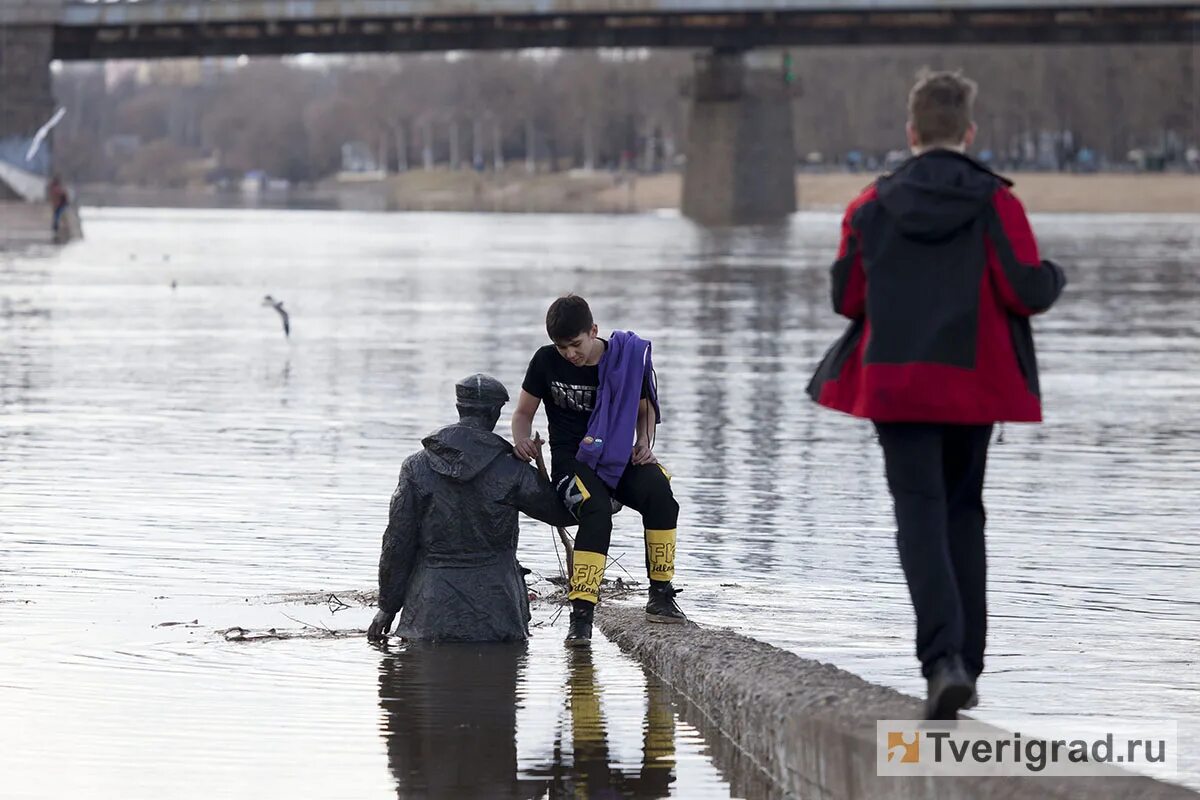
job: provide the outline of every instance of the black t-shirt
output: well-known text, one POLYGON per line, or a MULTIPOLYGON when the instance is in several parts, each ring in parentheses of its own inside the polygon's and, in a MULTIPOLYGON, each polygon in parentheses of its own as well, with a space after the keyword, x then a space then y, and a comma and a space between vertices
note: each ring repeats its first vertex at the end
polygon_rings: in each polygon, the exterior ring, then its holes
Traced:
MULTIPOLYGON (((599 365, 577 367, 560 355, 554 345, 546 345, 538 350, 532 358, 522 385, 523 390, 541 399, 546 409, 552 462, 552 474, 555 479, 573 470, 573 463, 581 440, 586 436, 590 418, 595 407, 599 376, 599 365)), ((642 398, 650 397, 650 379, 647 375, 643 382, 642 398)), ((602 340, 607 351, 607 340, 602 340)))
POLYGON ((556 477, 569 471, 580 442, 586 434, 591 415, 595 407, 597 389, 599 382, 599 369, 597 365, 577 367, 561 356, 553 345, 546 345, 538 350, 531 359, 522 386, 523 390, 543 401, 547 415, 553 472, 556 477))

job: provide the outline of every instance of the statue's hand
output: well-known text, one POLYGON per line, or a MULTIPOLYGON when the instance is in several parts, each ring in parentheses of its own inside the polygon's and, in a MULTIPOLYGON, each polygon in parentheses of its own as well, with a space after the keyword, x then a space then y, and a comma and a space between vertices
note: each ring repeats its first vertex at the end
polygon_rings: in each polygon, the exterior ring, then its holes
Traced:
POLYGON ((381 609, 375 616, 367 631, 367 637, 369 641, 384 641, 386 640, 396 614, 385 612, 381 609))

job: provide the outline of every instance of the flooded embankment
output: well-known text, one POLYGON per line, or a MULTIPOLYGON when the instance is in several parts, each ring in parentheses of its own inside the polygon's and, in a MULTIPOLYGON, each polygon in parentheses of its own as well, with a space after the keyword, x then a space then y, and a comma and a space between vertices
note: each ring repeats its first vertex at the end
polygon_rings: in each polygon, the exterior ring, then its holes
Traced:
MULTIPOLYGON (((430 430, 453 419, 453 381, 482 370, 516 390, 532 352, 543 343, 545 305, 567 289, 588 297, 603 329, 633 328, 653 340, 664 413, 655 451, 671 470, 681 507, 677 575, 684 611, 706 626, 725 627, 913 696, 925 690, 912 653, 912 613, 894 549, 892 511, 870 426, 817 409, 803 393, 814 364, 843 326, 828 308, 828 272, 840 216, 801 213, 786 227, 707 233, 674 216, 471 215, 110 209, 85 212, 87 239, 64 248, 0 253, 0 795, 15 798, 395 797, 423 776, 398 778, 423 744, 399 729, 394 672, 407 666, 355 636, 230 643, 217 630, 365 629, 371 610, 263 602, 264 596, 373 585, 387 508, 401 462, 430 430), (288 339, 262 295, 284 299, 292 317, 288 339)), ((1179 721, 1182 742, 1200 742, 1200 515, 1196 503, 1200 462, 1200 216, 1040 215, 1032 219, 1045 255, 1064 265, 1072 281, 1059 307, 1036 322, 1046 424, 1008 427, 991 451, 987 487, 991 626, 980 719, 1079 713, 1179 721)), ((564 619, 542 625, 503 683, 517 723, 497 722, 514 782, 579 775, 564 619)), ((603 642, 593 654, 606 745, 578 744, 627 796, 661 796, 661 776, 645 775, 650 677, 603 642)), ((667 792, 682 797, 744 795, 718 755, 727 749, 673 700, 675 748, 667 792)), ((612 577, 641 580, 642 537, 636 514, 615 516, 612 577)), ((520 561, 546 577, 558 571, 551 530, 525 521, 520 561)), ((1180 753, 1180 780, 1200 787, 1200 762, 1193 744, 1180 753)))

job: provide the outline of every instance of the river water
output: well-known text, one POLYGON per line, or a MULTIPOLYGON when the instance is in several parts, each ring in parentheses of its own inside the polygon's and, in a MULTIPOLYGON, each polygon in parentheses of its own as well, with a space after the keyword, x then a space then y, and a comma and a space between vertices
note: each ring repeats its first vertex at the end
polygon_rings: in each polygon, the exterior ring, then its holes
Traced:
MULTIPOLYGON (((359 637, 227 643, 218 629, 365 628, 370 610, 277 603, 278 594, 371 588, 395 474, 424 433, 452 419, 453 381, 478 370, 499 376, 515 394, 531 352, 544 342, 544 307, 568 289, 589 298, 602 329, 633 328, 653 339, 665 414, 656 450, 672 471, 682 508, 677 580, 685 609, 700 623, 725 625, 917 695, 923 692, 878 449, 868 425, 816 408, 802 392, 814 364, 842 326, 829 310, 827 268, 838 232, 836 215, 800 214, 786 227, 711 234, 673 216, 595 217, 109 209, 86 215, 87 240, 56 252, 0 253, 0 796, 7 798, 393 797, 767 796, 767 788, 662 684, 601 640, 588 658, 561 649, 566 620, 540 609, 535 639, 519 650, 372 649, 359 637), (293 316, 290 339, 261 299, 282 298, 293 316)), ((987 487, 992 625, 979 717, 1079 714, 1180 720, 1182 781, 1200 788, 1200 217, 1044 216, 1033 220, 1045 254, 1065 264, 1072 281, 1059 307, 1037 322, 1047 424, 1008 427, 992 451, 987 487)), ((544 575, 557 572, 549 530, 526 520, 521 560, 544 575)), ((617 515, 613 551, 638 579, 641 545, 636 514, 617 515)))

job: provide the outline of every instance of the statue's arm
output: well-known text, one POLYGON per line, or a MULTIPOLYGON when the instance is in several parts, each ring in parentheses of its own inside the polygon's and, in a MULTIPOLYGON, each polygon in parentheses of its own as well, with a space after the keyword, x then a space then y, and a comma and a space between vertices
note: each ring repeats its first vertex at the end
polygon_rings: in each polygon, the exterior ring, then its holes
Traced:
POLYGON ((381 612, 394 615, 403 606, 410 576, 415 566, 419 537, 421 496, 415 480, 411 461, 406 461, 402 468, 399 481, 390 505, 389 522, 384 534, 379 567, 379 607, 381 612))
POLYGON ((514 461, 513 468, 516 472, 515 488, 512 503, 518 510, 534 518, 552 525, 563 527, 575 525, 577 521, 564 505, 549 481, 541 479, 534 468, 514 461))

